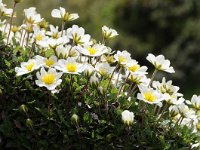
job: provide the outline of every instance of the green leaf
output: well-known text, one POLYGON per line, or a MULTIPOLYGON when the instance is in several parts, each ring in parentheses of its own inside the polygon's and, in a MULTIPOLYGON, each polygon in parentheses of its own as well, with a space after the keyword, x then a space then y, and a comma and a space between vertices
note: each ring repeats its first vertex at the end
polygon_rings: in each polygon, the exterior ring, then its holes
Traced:
POLYGON ((45 51, 45 57, 49 57, 53 55, 55 55, 53 49, 47 49, 49 50, 45 51))

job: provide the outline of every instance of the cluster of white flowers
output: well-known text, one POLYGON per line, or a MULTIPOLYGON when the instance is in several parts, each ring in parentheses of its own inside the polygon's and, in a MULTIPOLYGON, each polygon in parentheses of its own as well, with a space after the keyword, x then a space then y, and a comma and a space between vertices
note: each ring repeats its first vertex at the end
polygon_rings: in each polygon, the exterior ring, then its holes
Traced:
MULTIPOLYGON (((25 48, 34 46, 36 51, 29 51, 31 59, 26 62, 22 62, 20 67, 16 67, 15 70, 18 76, 19 76, 33 72, 36 74, 37 78, 35 82, 39 87, 45 87, 51 91, 59 90, 62 78, 65 74, 76 75, 81 75, 84 77, 89 78, 91 85, 97 87, 100 91, 106 95, 111 84, 119 90, 118 96, 128 91, 130 97, 138 88, 139 90, 136 97, 138 100, 162 109, 164 104, 166 105, 172 119, 179 125, 186 125, 194 130, 194 132, 200 129, 200 96, 194 95, 191 101, 185 101, 182 94, 178 92, 179 87, 172 85, 172 81, 167 81, 164 77, 162 81, 163 82, 155 81, 154 77, 158 71, 163 71, 169 73, 175 73, 174 69, 170 65, 170 61, 166 59, 163 55, 154 56, 153 54, 148 54, 147 59, 155 68, 153 75, 149 78, 146 66, 141 66, 136 60, 131 58, 131 54, 127 50, 119 51, 120 50, 115 51, 106 45, 105 41, 118 35, 116 30, 103 26, 102 29, 103 41, 99 42, 94 41, 89 34, 86 34, 84 28, 74 25, 66 30, 64 25, 68 21, 72 21, 80 17, 75 13, 71 14, 61 7, 58 9, 54 9, 51 13, 52 17, 61 19, 61 22, 64 22, 61 29, 57 26, 50 25, 37 13, 36 8, 32 7, 24 10, 24 20, 22 25, 18 27, 5 22, 5 20, 1 21, 0 31, 2 32, 6 43, 13 44, 13 39, 23 47, 25 48), (107 89, 103 89, 100 85, 101 79, 109 79, 107 89), (52 56, 46 57, 45 53, 51 49, 53 52, 52 56)), ((129 127, 134 121, 134 113, 126 110, 122 114, 122 119, 129 127)), ((0 11, 2 16, 11 17, 12 10, 6 9, 4 4, 0 0, 0 11)))

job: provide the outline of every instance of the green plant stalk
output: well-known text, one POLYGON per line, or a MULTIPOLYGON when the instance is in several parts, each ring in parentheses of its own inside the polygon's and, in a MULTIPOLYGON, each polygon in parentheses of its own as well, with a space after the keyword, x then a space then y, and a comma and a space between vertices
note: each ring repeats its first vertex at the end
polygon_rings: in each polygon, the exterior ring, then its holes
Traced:
POLYGON ((128 94, 128 96, 126 97, 128 97, 134 92, 137 87, 137 85, 136 83, 128 94))
POLYGON ((118 65, 116 65, 116 66, 112 73, 107 86, 107 87, 105 92, 106 94, 108 89, 114 74, 118 67, 118 65))
POLYGON ((179 120, 179 124, 180 126, 182 122, 184 118, 185 117, 181 117, 180 122, 179 120))
POLYGON ((120 74, 119 73, 121 72, 121 68, 120 67, 119 72, 117 78, 116 84, 115 85, 117 86, 119 80, 119 76, 120 74))
MULTIPOLYGON (((23 35, 24 30, 20 30, 21 35, 20 38, 20 45, 21 45, 23 37, 22 35, 23 35)), ((25 22, 25 19, 24 19, 22 24, 26 23, 25 22)))
POLYGON ((179 125, 181 124, 177 124, 181 121, 179 120, 182 120, 183 117, 181 116, 177 121, 175 125, 175 127, 179 125))
POLYGON ((72 91, 73 92, 72 88, 72 84, 73 80, 72 82, 73 78, 71 73, 70 76, 70 91, 71 95, 73 95, 72 91))
POLYGON ((119 65, 117 64, 115 68, 112 73, 108 83, 107 87, 105 91, 105 107, 107 114, 108 112, 108 101, 107 92, 110 84, 113 76, 119 65))
POLYGON ((105 45, 106 44, 106 40, 103 34, 102 44, 105 45))
POLYGON ((14 2, 13 10, 10 20, 10 27, 7 39, 7 46, 8 44, 11 31, 13 18, 16 7, 16 4, 18 3, 14 2))
POLYGON ((62 38, 64 30, 65 24, 67 22, 63 21, 62 22, 61 35, 62 38))
POLYGON ((22 39, 21 46, 23 46, 25 39, 26 35, 28 31, 25 31, 24 35, 22 39))
MULTIPOLYGON (((161 113, 161 117, 162 117, 164 113, 170 105, 167 103, 166 103, 163 108, 163 109, 161 113)), ((158 113, 160 113, 159 111, 158 113)))
POLYGON ((56 57, 58 58, 58 55, 56 51, 56 47, 54 48, 55 47, 52 48, 56 57))
POLYGON ((30 34, 28 31, 27 34, 28 32, 26 42, 26 47, 28 47, 28 45, 30 34))
MULTIPOLYGON (((164 106, 159 118, 158 118, 157 122, 155 126, 157 126, 159 122, 164 114, 165 110, 169 107, 169 104, 167 102, 164 106)), ((158 115, 161 109, 159 106, 159 108, 157 113, 156 114, 155 108, 157 108, 157 104, 154 109, 155 116, 156 115, 158 115)))
POLYGON ((33 42, 29 52, 29 58, 30 60, 31 56, 32 51, 35 55, 35 52, 33 48, 35 43, 36 42, 33 42))
POLYGON ((67 94, 66 103, 67 107, 69 104, 71 108, 70 101, 71 103, 71 98, 73 94, 72 85, 72 78, 73 80, 72 75, 71 73, 69 78, 70 78, 69 84, 67 90, 67 94))
POLYGON ((130 75, 130 73, 129 73, 125 80, 125 81, 120 88, 118 93, 118 97, 121 93, 123 88, 126 84, 130 75))
POLYGON ((159 70, 155 69, 151 77, 151 79, 149 85, 149 87, 152 83, 154 79, 156 74, 158 71, 159 70))
POLYGON ((51 100, 51 91, 48 91, 48 119, 50 119, 50 114, 51 110, 50 106, 51 100))
POLYGON ((70 49, 69 48, 68 57, 67 55, 66 60, 69 56, 72 49, 75 45, 75 43, 73 42, 70 49))

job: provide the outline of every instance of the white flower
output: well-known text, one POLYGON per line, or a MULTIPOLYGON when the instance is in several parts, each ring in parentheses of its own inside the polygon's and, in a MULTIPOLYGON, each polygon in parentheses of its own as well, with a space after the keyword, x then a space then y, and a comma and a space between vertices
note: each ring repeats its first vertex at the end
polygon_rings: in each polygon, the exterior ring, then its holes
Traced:
POLYGON ((76 47, 77 50, 82 54, 87 56, 96 57, 100 56, 107 52, 107 48, 103 45, 99 44, 95 44, 92 46, 87 46, 83 47, 79 45, 79 46, 76 47))
POLYGON ((134 120, 134 113, 127 110, 124 110, 122 113, 122 120, 124 123, 124 124, 128 125, 128 126, 132 124, 134 120))
POLYGON ((39 29, 39 27, 35 26, 33 29, 34 33, 33 34, 34 42, 35 40, 36 44, 42 47, 47 47, 48 46, 47 41, 48 41, 48 37, 46 36, 44 31, 39 29))
POLYGON ((147 74, 147 73, 146 70, 147 72, 147 67, 145 66, 140 66, 136 60, 132 60, 126 64, 127 70, 132 73, 135 74, 147 74))
MULTIPOLYGON (((11 17, 13 12, 13 9, 9 8, 4 8, 6 7, 2 8, 1 13, 2 11, 2 16, 11 17)), ((15 16, 14 15, 14 17, 15 17, 15 16)))
POLYGON ((194 110, 188 107, 185 103, 182 103, 176 106, 178 107, 180 113, 183 117, 191 119, 196 118, 196 114, 194 110))
POLYGON ((6 4, 2 3, 2 0, 0 0, 0 13, 2 10, 3 9, 6 7, 6 4))
POLYGON ((37 24, 43 20, 44 19, 40 17, 42 16, 36 12, 36 8, 35 7, 31 7, 27 9, 24 9, 24 14, 26 19, 26 23, 33 24, 37 24))
POLYGON ((183 102, 185 100, 182 98, 179 99, 177 98, 184 95, 180 93, 178 93, 179 88, 178 86, 174 86, 173 87, 172 82, 171 80, 166 82, 166 80, 164 76, 161 83, 158 81, 153 81, 152 86, 153 87, 157 90, 164 94, 167 94, 168 95, 168 99, 165 100, 170 104, 179 104, 183 102))
POLYGON ((159 103, 165 99, 165 95, 164 95, 153 89, 149 87, 139 85, 138 88, 139 86, 140 93, 137 94, 137 99, 142 100, 147 103, 152 104, 157 104, 161 105, 159 103))
POLYGON ((106 27, 108 26, 103 26, 102 29, 102 33, 105 39, 112 38, 118 35, 117 31, 113 29, 106 27))
POLYGON ((16 74, 17 72, 17 76, 19 76, 32 72, 32 71, 37 69, 41 67, 43 64, 39 62, 38 62, 34 59, 30 59, 26 62, 23 62, 21 63, 21 67, 16 67, 15 70, 16 74))
POLYGON ((75 59, 68 57, 68 59, 66 60, 62 59, 58 61, 57 65, 55 67, 56 69, 61 71, 65 73, 74 74, 79 74, 84 71, 85 68, 83 64, 77 63, 75 59))
POLYGON ((165 71, 166 72, 171 73, 175 73, 174 69, 172 69, 174 68, 170 66, 170 61, 165 59, 166 58, 162 55, 159 55, 155 57, 153 54, 148 54, 147 59, 148 61, 152 63, 157 70, 165 71))
POLYGON ((146 75, 142 74, 135 74, 131 73, 129 76, 129 80, 132 82, 133 82, 138 85, 147 86, 149 85, 151 79, 147 78, 146 75))
POLYGON ((49 25, 50 29, 50 31, 47 31, 46 34, 50 36, 52 37, 50 38, 57 39, 61 37, 61 32, 59 32, 59 28, 57 25, 56 27, 52 25, 49 25))
POLYGON ((46 72, 44 68, 42 67, 40 71, 41 72, 37 72, 37 79, 39 79, 35 81, 38 86, 41 87, 46 87, 47 89, 53 91, 51 90, 55 90, 56 87, 61 84, 62 80, 60 79, 62 75, 62 73, 55 72, 57 71, 53 68, 48 68, 50 69, 46 72))
POLYGON ((112 74, 112 73, 114 69, 114 67, 111 67, 107 62, 105 63, 101 63, 97 62, 95 66, 96 71, 102 76, 106 76, 112 74))
POLYGON ((35 58, 37 61, 43 63, 46 68, 50 68, 55 66, 57 62, 57 57, 56 56, 52 56, 48 58, 43 57, 38 55, 36 55, 35 58))
POLYGON ((200 143, 199 142, 191 145, 191 149, 200 147, 200 143))
POLYGON ((199 110, 200 110, 200 96, 194 95, 193 94, 191 101, 186 101, 187 104, 191 105, 195 108, 199 110))
POLYGON ((50 48, 56 49, 57 47, 57 46, 65 44, 69 42, 69 39, 67 37, 63 38, 65 37, 61 37, 57 39, 49 38, 47 41, 47 43, 50 48))
POLYGON ((74 44, 81 45, 92 45, 92 43, 94 42, 90 41, 90 36, 89 34, 85 34, 85 32, 84 28, 80 27, 76 26, 78 25, 73 25, 72 28, 68 28, 66 32, 67 32, 67 34, 68 38, 72 39, 74 43, 74 44))
POLYGON ((179 122, 180 126, 186 126, 191 129, 192 129, 192 133, 196 133, 197 131, 197 127, 196 127, 198 123, 198 119, 196 118, 184 118, 179 122))
POLYGON ((32 16, 37 14, 36 9, 35 7, 31 7, 27 9, 24 9, 24 15, 28 17, 28 16, 32 16))
POLYGON ((53 9, 51 13, 52 17, 57 18, 62 18, 64 22, 65 20, 65 22, 68 21, 72 21, 80 17, 79 16, 77 13, 73 13, 71 14, 67 12, 66 11, 64 8, 60 7, 60 9, 53 9))
POLYGON ((120 52, 122 51, 117 51, 117 54, 114 55, 115 60, 119 62, 117 63, 124 65, 130 62, 131 60, 131 54, 129 53, 125 50, 124 51, 120 52))
POLYGON ((62 55, 62 58, 66 58, 69 54, 70 48, 71 50, 71 45, 65 45, 67 46, 59 45, 61 46, 57 46, 56 49, 56 50, 58 57, 61 57, 62 55))

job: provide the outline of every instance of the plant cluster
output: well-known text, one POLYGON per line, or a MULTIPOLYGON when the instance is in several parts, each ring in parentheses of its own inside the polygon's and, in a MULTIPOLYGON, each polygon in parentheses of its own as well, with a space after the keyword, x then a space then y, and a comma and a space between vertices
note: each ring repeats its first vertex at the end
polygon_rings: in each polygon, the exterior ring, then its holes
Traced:
POLYGON ((148 54, 146 58, 154 67, 155 70, 151 76, 147 73, 148 68, 139 64, 137 60, 131 58, 131 54, 125 50, 121 51, 115 50, 107 46, 108 41, 118 35, 117 31, 106 26, 102 26, 102 42, 91 38, 91 35, 85 33, 85 29, 76 25, 65 29, 67 22, 75 20, 80 16, 76 13, 69 13, 62 7, 52 10, 51 16, 61 21, 61 30, 58 26, 50 25, 41 16, 34 7, 29 8, 24 10, 24 20, 22 26, 13 26, 12 21, 15 16, 15 7, 22 1, 14 1, 14 9, 7 9, 5 4, 0 1, 0 11, 2 19, 0 29, 2 35, 1 38, 1 82, 0 86, 1 90, 2 107, 1 118, 3 123, 0 127, 0 132, 3 138, 0 146, 4 148, 49 149, 84 149, 89 148, 100 149, 104 148, 106 143, 109 149, 124 148, 134 149, 137 148, 150 149, 195 148, 199 146, 200 113, 200 96, 194 95, 190 101, 184 99, 183 94, 179 92, 179 87, 172 84, 172 81, 167 81, 165 77, 160 81, 155 80, 156 74, 161 71, 168 73, 176 73, 168 60, 162 55, 156 56, 152 54, 148 54))

